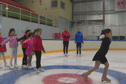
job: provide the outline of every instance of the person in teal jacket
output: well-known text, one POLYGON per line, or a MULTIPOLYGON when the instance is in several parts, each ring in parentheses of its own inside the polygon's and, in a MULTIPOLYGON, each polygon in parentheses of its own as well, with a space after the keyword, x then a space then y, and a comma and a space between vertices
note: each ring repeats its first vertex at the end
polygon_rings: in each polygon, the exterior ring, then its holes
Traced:
POLYGON ((80 52, 79 53, 80 55, 81 53, 81 43, 85 43, 83 41, 83 34, 79 31, 81 31, 79 27, 78 30, 75 36, 75 41, 77 49, 76 50, 77 54, 76 52, 77 55, 78 53, 78 47, 80 52))

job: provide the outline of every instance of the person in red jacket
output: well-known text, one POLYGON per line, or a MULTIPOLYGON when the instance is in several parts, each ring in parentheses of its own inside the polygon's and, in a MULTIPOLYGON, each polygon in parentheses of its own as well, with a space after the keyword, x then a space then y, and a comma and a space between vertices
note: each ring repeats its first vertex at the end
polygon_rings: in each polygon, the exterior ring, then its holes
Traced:
MULTIPOLYGON (((4 52, 8 51, 6 49, 6 45, 2 45, 4 46, 0 46, 0 58, 2 54, 3 58, 4 61, 5 67, 8 67, 5 57, 5 56, 4 52)), ((1 32, 0 34, 0 45, 2 42, 3 41, 5 40, 1 37, 1 32)), ((1 65, 0 63, 0 68, 2 68, 1 65)))
MULTIPOLYGON (((28 44, 26 43, 25 42, 22 46, 23 55, 22 64, 22 68, 27 68, 27 57, 26 52, 25 54, 27 47, 28 49, 28 44)), ((27 38, 28 40, 28 36, 31 31, 32 30, 26 30, 24 36, 17 40, 18 41, 22 41, 22 42, 26 40, 27 38)))
POLYGON ((70 33, 68 32, 68 28, 65 28, 65 32, 64 30, 62 34, 63 42, 63 49, 64 55, 66 52, 66 57, 68 53, 68 47, 69 43, 70 33))
POLYGON ((41 52, 42 50, 45 54, 44 46, 43 48, 42 42, 42 38, 40 36, 42 32, 42 29, 38 28, 34 30, 34 34, 33 41, 32 51, 35 52, 36 58, 36 71, 37 73, 45 71, 43 70, 45 69, 41 68, 41 52))

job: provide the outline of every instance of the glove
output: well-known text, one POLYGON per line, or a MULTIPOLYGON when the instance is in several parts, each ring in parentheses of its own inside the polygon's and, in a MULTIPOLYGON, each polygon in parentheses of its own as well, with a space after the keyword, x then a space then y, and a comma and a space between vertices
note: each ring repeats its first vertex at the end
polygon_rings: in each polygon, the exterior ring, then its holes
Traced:
POLYGON ((19 40, 16 36, 17 43, 19 40))
POLYGON ((66 38, 69 38, 69 36, 66 36, 66 38))
POLYGON ((0 43, 0 48, 2 46, 0 43))
POLYGON ((103 34, 98 38, 101 40, 106 37, 105 36, 104 34, 103 34))
POLYGON ((66 35, 62 38, 66 38, 67 36, 66 35))
POLYGON ((32 55, 36 54, 35 53, 35 51, 32 51, 32 55))
POLYGON ((42 51, 45 53, 45 50, 42 51))

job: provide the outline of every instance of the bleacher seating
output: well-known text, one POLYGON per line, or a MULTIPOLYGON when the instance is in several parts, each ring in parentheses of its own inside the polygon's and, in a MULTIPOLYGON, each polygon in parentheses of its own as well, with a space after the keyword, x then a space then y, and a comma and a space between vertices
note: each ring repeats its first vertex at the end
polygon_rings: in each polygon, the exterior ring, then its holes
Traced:
MULTIPOLYGON (((7 7, 7 5, 5 3, 9 4, 8 7, 9 8, 8 11, 8 17, 15 18, 15 19, 19 19, 27 21, 29 21, 33 22, 38 23, 38 14, 37 14, 33 11, 29 9, 14 1, 10 0, 0 0, 0 4, 4 5, 3 6, 3 8, 2 15, 5 16, 6 16, 6 12, 5 7, 7 7), (20 12, 20 7, 21 9, 21 13, 20 12), (20 14, 21 16, 21 17, 20 19, 20 14)), ((46 24, 46 18, 40 15, 40 24, 46 24)), ((47 20, 47 25, 53 26, 52 25, 52 20, 48 19, 47 20)))

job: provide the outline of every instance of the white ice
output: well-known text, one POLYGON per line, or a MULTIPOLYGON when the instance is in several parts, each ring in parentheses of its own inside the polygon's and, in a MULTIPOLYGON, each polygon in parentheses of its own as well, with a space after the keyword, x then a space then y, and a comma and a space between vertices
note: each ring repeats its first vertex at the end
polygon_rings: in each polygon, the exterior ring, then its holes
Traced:
MULTIPOLYGON (((69 52, 68 57, 64 56, 62 52, 58 53, 44 54, 42 56, 41 62, 42 66, 59 65, 74 65, 89 66, 93 67, 94 66, 94 62, 92 60, 93 56, 95 55, 96 51, 82 51, 82 55, 80 56, 76 56, 76 52, 72 51, 74 52, 69 52)), ((82 73, 88 71, 86 70, 69 69, 66 70, 62 69, 53 69, 49 70, 46 70, 46 71, 39 74, 27 74, 21 77, 17 80, 15 84, 42 84, 42 79, 47 76, 53 74, 63 73, 82 74, 82 73)), ((125 73, 126 73, 126 51, 109 51, 107 55, 106 56, 108 60, 110 65, 109 69, 122 72, 125 73)), ((108 79, 109 78, 113 81, 110 83, 101 83, 101 79, 102 73, 94 72, 88 76, 93 80, 93 84, 119 84, 117 80, 112 77, 108 75, 108 79)), ((4 64, 2 60, 1 62, 3 67, 4 68, 0 69, 0 75, 4 74, 5 73, 12 71, 10 70, 9 69, 4 67, 4 64)), ((34 56, 32 60, 32 66, 35 67, 36 65, 36 57, 34 56)), ((22 60, 22 58, 18 58, 18 63, 19 69, 21 68, 22 60)), ((63 79, 59 79, 59 81, 65 80, 67 78, 61 78, 63 79)), ((104 68, 104 65, 100 65, 100 68, 104 68)), ((76 81, 77 80, 71 79, 72 81, 76 81)), ((6 61, 9 63, 9 60, 6 61)))

